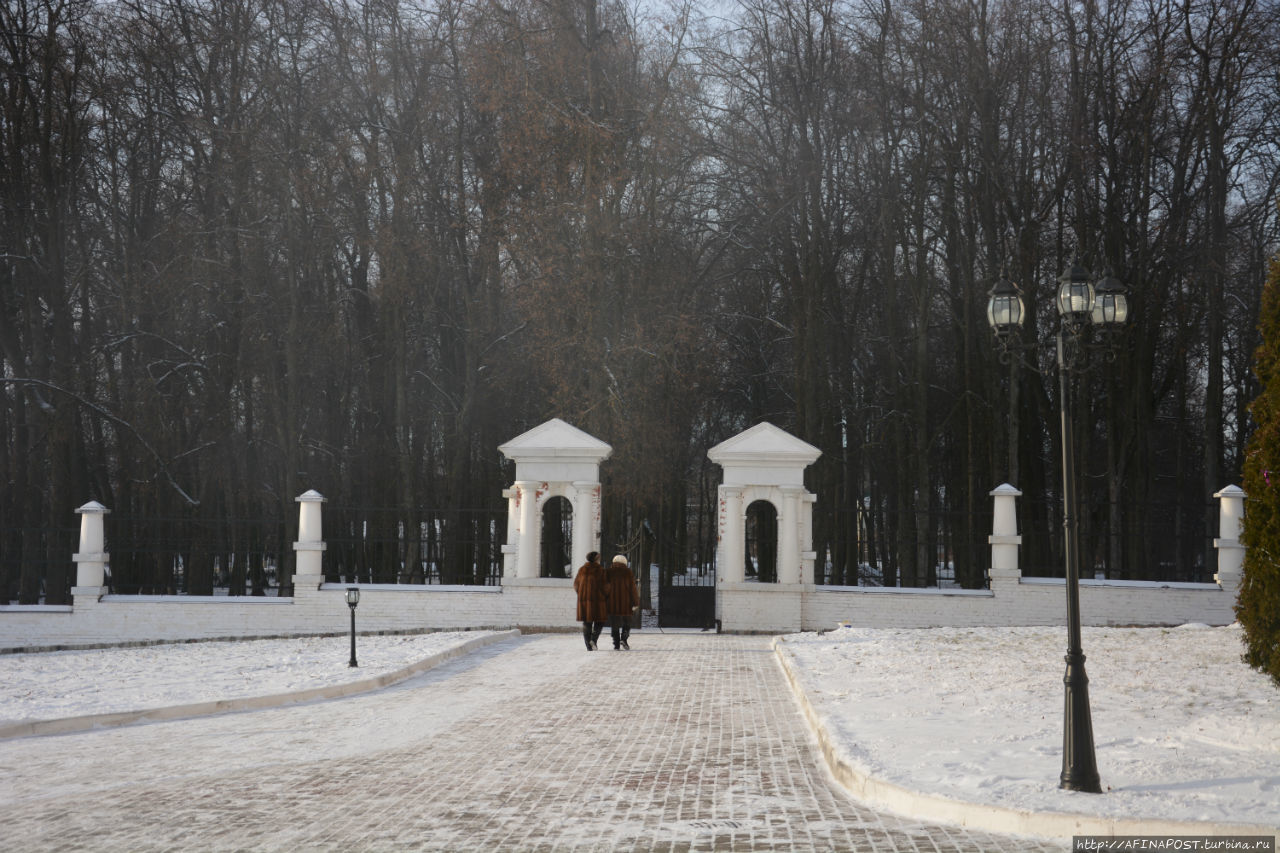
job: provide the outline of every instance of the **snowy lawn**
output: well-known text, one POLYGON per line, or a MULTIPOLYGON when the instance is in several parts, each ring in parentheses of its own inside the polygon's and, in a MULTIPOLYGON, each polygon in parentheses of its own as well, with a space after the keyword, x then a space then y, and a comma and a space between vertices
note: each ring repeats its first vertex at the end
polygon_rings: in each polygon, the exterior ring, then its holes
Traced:
POLYGON ((0 655, 0 723, 144 710, 218 700, 275 695, 363 680, 392 672, 494 632, 474 631, 402 635, 378 635, 357 637, 357 668, 350 667, 350 636, 172 644, 138 647, 0 655))
MULTIPOLYGON (((826 727, 855 766, 872 775, 917 791, 1023 810, 1256 824, 1280 825, 1280 691, 1241 662, 1241 629, 1186 626, 1173 629, 1085 629, 1083 635, 1103 796, 1060 791, 1065 628, 855 629, 788 636, 781 647, 826 727)), ((493 631, 358 637, 358 668, 350 669, 348 637, 198 643, 0 656, 0 723, 141 710, 215 700, 265 696, 351 682, 393 672, 493 631)))
POLYGON ((1065 628, 897 629, 844 628, 830 633, 791 635, 782 646, 815 710, 852 765, 870 775, 926 793, 1023 810, 1084 813, 1093 815, 1280 825, 1280 692, 1262 675, 1243 664, 1240 627, 1186 626, 1175 628, 1085 628, 1083 632, 1098 767, 1104 792, 1101 796, 1058 789, 1062 759, 1065 628))

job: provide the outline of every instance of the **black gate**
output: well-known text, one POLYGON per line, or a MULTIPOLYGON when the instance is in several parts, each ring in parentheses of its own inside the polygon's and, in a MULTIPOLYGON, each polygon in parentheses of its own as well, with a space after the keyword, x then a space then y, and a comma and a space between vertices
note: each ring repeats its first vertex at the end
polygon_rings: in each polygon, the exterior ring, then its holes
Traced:
POLYGON ((659 547, 659 537, 646 518, 619 549, 627 555, 639 584, 643 610, 649 611, 656 586, 657 598, 657 627, 662 628, 693 628, 707 630, 717 630, 715 571, 711 567, 690 568, 680 549, 659 547), (663 565, 665 559, 678 567, 663 565))
POLYGON ((709 570, 702 574, 692 572, 676 574, 663 573, 659 589, 658 623, 660 628, 698 628, 711 631, 716 628, 715 572, 709 570))

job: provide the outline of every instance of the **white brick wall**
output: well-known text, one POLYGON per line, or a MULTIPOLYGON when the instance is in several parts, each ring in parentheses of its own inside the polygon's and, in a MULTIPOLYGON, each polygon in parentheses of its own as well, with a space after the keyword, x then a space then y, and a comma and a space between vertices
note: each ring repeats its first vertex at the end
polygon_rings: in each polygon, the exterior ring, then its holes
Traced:
MULTIPOLYGON (((1065 624, 1066 594, 1062 579, 1022 579, 1014 575, 1010 577, 993 576, 990 590, 893 589, 838 587, 806 587, 803 626, 806 630, 832 629, 844 621, 862 627, 1025 626, 1065 624)), ((1235 589, 1212 584, 1082 581, 1080 588, 1081 624, 1092 626, 1131 625, 1173 625, 1194 622, 1218 625, 1234 622, 1235 589)), ((737 630, 726 623, 725 630, 737 630)))
MULTIPOLYGON (((0 606, 0 650, 225 638, 347 633, 350 629, 350 610, 345 601, 345 584, 318 584, 312 578, 295 584, 294 598, 160 596, 74 595, 74 606, 0 606)), ((356 611, 356 629, 360 633, 452 629, 522 628, 549 630, 575 628, 576 602, 571 581, 559 579, 509 580, 505 587, 361 585, 361 598, 356 611)))
MULTIPOLYGON (((77 587, 73 606, 0 606, 0 649, 7 649, 223 638, 347 633, 351 622, 342 584, 323 584, 310 576, 297 579, 294 598, 154 596, 99 596, 77 587)), ((1064 624, 1065 592, 1062 580, 1023 578, 1015 571, 993 572, 990 591, 920 590, 722 582, 717 589, 717 614, 725 631, 777 633, 833 629, 843 622, 866 627, 1010 626, 1064 624)), ((569 579, 507 579, 502 587, 362 585, 356 620, 358 632, 511 628, 562 630, 576 628, 576 600, 569 579)), ((1081 581, 1081 622, 1086 625, 1168 625, 1196 622, 1218 625, 1234 622, 1235 585, 1081 581)))

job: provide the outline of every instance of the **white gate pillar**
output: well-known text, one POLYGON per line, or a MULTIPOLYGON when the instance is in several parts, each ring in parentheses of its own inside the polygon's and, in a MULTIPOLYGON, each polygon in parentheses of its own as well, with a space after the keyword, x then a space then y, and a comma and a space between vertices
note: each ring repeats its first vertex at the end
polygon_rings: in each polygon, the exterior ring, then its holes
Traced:
POLYGON ((296 564, 294 580, 295 585, 300 581, 307 583, 319 583, 323 575, 322 564, 322 556, 326 548, 322 531, 322 504, 327 500, 315 490, 309 490, 295 499, 299 504, 299 517, 298 540, 292 544, 296 554, 296 564))
POLYGON ((1019 556, 1021 537, 1018 533, 1016 499, 1023 494, 1012 485, 1005 483, 988 493, 993 499, 993 524, 989 542, 991 546, 991 563, 989 576, 993 585, 1008 580, 1016 582, 1020 579, 1019 556))
POLYGON ((800 497, 801 513, 800 527, 801 541, 801 583, 811 585, 815 583, 815 564, 817 556, 813 541, 813 507, 817 500, 816 495, 809 493, 802 493, 800 497))
POLYGON ((516 545, 519 528, 519 489, 513 488, 503 489, 502 496, 507 499, 508 512, 506 542, 500 547, 503 555, 503 578, 516 578, 518 549, 516 545))
POLYGON ((541 511, 545 498, 562 495, 569 500, 573 514, 570 560, 574 568, 582 564, 588 552, 599 549, 600 527, 600 501, 599 464, 613 452, 610 446, 559 419, 552 419, 501 445, 498 450, 517 464, 514 489, 508 491, 508 543, 503 549, 506 575, 524 579, 539 578, 540 572, 541 511), (514 520, 517 532, 511 533, 514 520))
POLYGON ((724 477, 720 490, 720 540, 717 552, 717 579, 723 583, 739 583, 745 581, 745 495, 749 493, 753 499, 766 499, 778 509, 779 540, 778 545, 778 579, 780 584, 797 585, 812 581, 814 555, 812 551, 812 507, 815 497, 804 489, 804 470, 822 454, 819 450, 769 423, 761 423, 710 449, 707 458, 723 467, 724 477))
POLYGON ((76 585, 71 591, 73 598, 80 597, 95 599, 105 593, 105 571, 109 558, 105 550, 104 516, 111 511, 97 501, 90 501, 76 510, 81 517, 79 551, 71 557, 77 566, 76 585))
POLYGON ((1231 485, 1214 494, 1220 501, 1220 536, 1214 540, 1214 545, 1218 550, 1218 569, 1214 580, 1226 591, 1234 593, 1239 588, 1242 578, 1242 570, 1246 547, 1239 541, 1242 526, 1246 494, 1239 486, 1231 485))

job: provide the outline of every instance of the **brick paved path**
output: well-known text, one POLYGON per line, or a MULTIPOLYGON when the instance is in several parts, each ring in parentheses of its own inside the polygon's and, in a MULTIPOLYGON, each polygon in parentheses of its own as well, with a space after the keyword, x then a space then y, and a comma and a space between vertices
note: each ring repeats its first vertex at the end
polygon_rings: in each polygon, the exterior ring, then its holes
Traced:
POLYGON ((0 851, 282 850, 673 851, 729 850, 994 851, 1065 850, 1067 845, 926 825, 871 810, 852 801, 817 762, 813 741, 765 638, 644 633, 633 635, 632 652, 585 652, 579 638, 566 635, 524 637, 504 642, 377 693, 308 705, 60 736, 0 742, 0 851))

